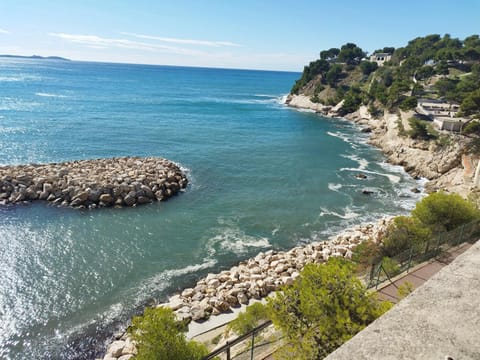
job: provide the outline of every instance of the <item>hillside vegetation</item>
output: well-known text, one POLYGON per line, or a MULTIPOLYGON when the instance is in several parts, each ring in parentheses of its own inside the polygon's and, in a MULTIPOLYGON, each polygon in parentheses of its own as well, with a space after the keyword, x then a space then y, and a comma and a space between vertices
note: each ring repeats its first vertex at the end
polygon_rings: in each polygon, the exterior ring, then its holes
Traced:
MULTIPOLYGON (((305 66, 302 76, 293 86, 291 93, 308 95, 313 102, 334 106, 343 101, 339 114, 342 116, 355 111, 362 105, 369 105, 369 111, 373 114, 384 110, 393 111, 397 109, 407 110, 416 108, 418 98, 440 99, 461 105, 459 115, 478 119, 480 112, 480 39, 478 35, 473 35, 461 40, 447 34, 442 36, 436 34, 416 38, 408 42, 407 46, 399 48, 387 47, 375 51, 374 53, 388 53, 392 55, 390 61, 384 62, 381 67, 375 62, 367 61, 367 53, 355 44, 348 43, 340 47, 321 51, 318 59, 305 66)), ((477 128, 471 132, 480 133, 477 128)))

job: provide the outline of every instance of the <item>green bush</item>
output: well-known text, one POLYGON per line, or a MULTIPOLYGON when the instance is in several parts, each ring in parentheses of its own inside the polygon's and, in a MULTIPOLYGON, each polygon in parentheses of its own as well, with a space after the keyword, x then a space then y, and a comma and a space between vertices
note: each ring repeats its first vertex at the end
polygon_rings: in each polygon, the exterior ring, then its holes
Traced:
POLYGON ((187 341, 184 333, 187 329, 187 324, 176 321, 175 316, 171 309, 160 307, 162 308, 147 308, 142 316, 134 317, 129 332, 137 344, 138 353, 135 359, 142 360, 169 360, 173 359, 180 360, 190 360, 201 359, 209 353, 205 346, 194 341, 187 341))
POLYGON ((432 238, 431 230, 415 218, 404 216, 397 216, 388 227, 383 239, 382 248, 382 253, 386 256, 392 257, 413 247, 416 249, 420 249, 422 245, 432 238))
POLYGON ((325 264, 307 264, 293 285, 284 289, 268 300, 269 313, 275 326, 281 329, 286 338, 285 352, 296 359, 322 359, 360 331, 387 310, 392 304, 379 302, 374 294, 368 293, 365 287, 356 276, 353 263, 337 258, 332 258, 325 264))
POLYGON ((247 333, 266 321, 269 320, 267 307, 263 304, 259 302, 256 302, 246 308, 246 310, 238 315, 236 319, 229 324, 229 328, 235 332, 240 335, 247 333))
POLYGON ((412 217, 434 232, 450 231, 462 225, 470 222, 474 220, 480 219, 480 213, 473 203, 464 199, 459 194, 450 194, 440 191, 429 195, 418 202, 415 208, 412 212, 412 217))
POLYGON ((382 260, 382 265, 383 269, 387 274, 390 278, 400 273, 400 268, 398 263, 396 260, 389 257, 384 257, 382 260))
POLYGON ((427 122, 414 117, 413 117, 408 120, 411 129, 408 133, 408 134, 412 139, 429 140, 434 137, 429 133, 428 128, 428 124, 427 122))
POLYGON ((378 263, 381 258, 381 250, 380 246, 371 240, 367 240, 362 242, 353 249, 352 259, 355 263, 359 264, 360 270, 369 266, 370 265, 378 263))
POLYGON ((401 110, 406 111, 415 109, 417 105, 417 98, 413 96, 410 96, 403 100, 399 107, 400 107, 401 110))

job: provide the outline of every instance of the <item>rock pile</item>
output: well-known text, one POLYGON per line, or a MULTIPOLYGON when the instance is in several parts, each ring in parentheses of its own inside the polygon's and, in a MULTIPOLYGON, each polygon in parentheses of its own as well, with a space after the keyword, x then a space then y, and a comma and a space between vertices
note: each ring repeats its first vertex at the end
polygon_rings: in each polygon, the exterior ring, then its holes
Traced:
MULTIPOLYGON (((250 299, 260 299, 284 285, 291 285, 306 264, 313 263, 321 263, 327 261, 329 257, 343 257, 348 259, 352 258, 352 249, 363 241, 370 239, 377 243, 381 240, 391 219, 382 219, 376 224, 367 224, 348 229, 328 241, 316 242, 294 248, 288 251, 273 251, 261 252, 256 256, 233 267, 229 270, 223 271, 217 274, 210 273, 204 278, 198 281, 194 287, 185 289, 181 293, 170 297, 168 302, 156 306, 172 308, 179 320, 186 320, 201 321, 212 315, 217 315, 228 311, 233 307, 249 303, 250 299)), ((127 334, 121 334, 109 347, 103 360, 127 360, 128 356, 136 354, 136 349, 131 347, 132 342, 127 334)))
POLYGON ((187 186, 188 181, 186 177, 176 164, 166 159, 151 157, 147 158, 131 157, 74 161, 61 163, 20 165, 0 167, 0 205, 25 202, 36 200, 44 200, 59 206, 68 206, 76 208, 89 208, 115 206, 121 207, 125 206, 129 207, 152 202, 165 200, 174 195, 187 186))

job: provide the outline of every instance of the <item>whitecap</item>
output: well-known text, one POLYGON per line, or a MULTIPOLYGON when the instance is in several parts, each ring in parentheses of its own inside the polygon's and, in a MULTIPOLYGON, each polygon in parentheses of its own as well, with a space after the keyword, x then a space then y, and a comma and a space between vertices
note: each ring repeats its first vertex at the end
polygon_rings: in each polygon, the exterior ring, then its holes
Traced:
POLYGON ((338 184, 330 183, 329 182, 328 187, 330 190, 338 192, 343 186, 342 184, 338 184))
POLYGON ((321 217, 329 215, 337 217, 345 220, 349 220, 357 217, 361 215, 355 212, 348 206, 343 209, 344 210, 344 214, 343 215, 337 212, 322 207, 319 216, 321 217))
POLYGON ((349 137, 345 134, 340 132, 335 132, 327 131, 327 134, 330 136, 338 138, 349 144, 352 144, 352 142, 349 137))
POLYGON ((354 154, 350 155, 348 155, 342 154, 341 156, 345 158, 349 159, 358 163, 359 165, 359 166, 358 170, 362 170, 366 169, 369 164, 368 160, 361 158, 354 154))
POLYGON ((340 171, 360 171, 364 173, 377 175, 381 176, 386 177, 393 183, 399 183, 401 179, 401 177, 396 175, 383 173, 373 171, 365 170, 367 169, 351 168, 341 168, 340 171))
POLYGON ((217 250, 220 250, 239 254, 247 252, 251 248, 268 248, 272 247, 267 237, 257 237, 245 234, 245 232, 235 225, 231 225, 231 221, 223 219, 219 219, 220 224, 230 225, 227 227, 223 227, 217 230, 219 233, 211 238, 207 242, 207 251, 211 257, 215 256, 217 250))
POLYGON ((68 96, 63 95, 48 93, 38 92, 34 94, 41 97, 47 97, 60 98, 64 98, 68 96))

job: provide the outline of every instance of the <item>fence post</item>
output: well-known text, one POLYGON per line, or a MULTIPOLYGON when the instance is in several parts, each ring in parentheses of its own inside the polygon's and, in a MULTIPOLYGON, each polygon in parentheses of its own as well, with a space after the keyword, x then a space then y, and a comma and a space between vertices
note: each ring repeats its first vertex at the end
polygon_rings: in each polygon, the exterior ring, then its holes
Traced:
POLYGON ((251 353, 251 357, 250 360, 253 360, 254 350, 255 333, 256 332, 253 332, 252 335, 251 353))
POLYGON ((461 230, 458 243, 456 244, 458 245, 463 242, 463 236, 464 232, 465 224, 461 226, 461 230))
POLYGON ((407 268, 407 273, 408 273, 411 266, 411 263, 413 255, 413 251, 414 247, 412 246, 411 245, 409 256, 407 268))
POLYGON ((380 280, 380 274, 383 267, 382 265, 383 261, 383 259, 382 259, 379 264, 377 273, 377 277, 375 287, 376 290, 378 287, 378 285, 380 281, 379 278, 380 280))
MULTIPOLYGON (((231 360, 230 347, 228 347, 226 351, 226 360, 231 360)), ((226 344, 227 345, 230 343, 227 341, 226 344)))

